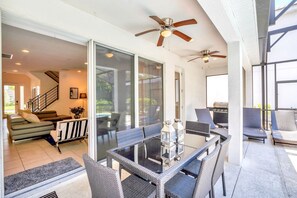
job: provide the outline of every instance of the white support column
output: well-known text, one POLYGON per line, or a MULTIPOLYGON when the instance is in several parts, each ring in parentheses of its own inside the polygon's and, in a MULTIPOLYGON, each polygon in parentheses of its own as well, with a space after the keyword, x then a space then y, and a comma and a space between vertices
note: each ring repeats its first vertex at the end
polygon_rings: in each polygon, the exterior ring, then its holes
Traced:
POLYGON ((228 43, 228 90, 229 90, 228 94, 229 108, 228 112, 229 126, 229 134, 232 135, 231 141, 229 147, 229 159, 228 157, 229 162, 240 166, 242 160, 243 154, 243 118, 242 113, 243 105, 242 70, 242 50, 240 41, 235 41, 228 43))

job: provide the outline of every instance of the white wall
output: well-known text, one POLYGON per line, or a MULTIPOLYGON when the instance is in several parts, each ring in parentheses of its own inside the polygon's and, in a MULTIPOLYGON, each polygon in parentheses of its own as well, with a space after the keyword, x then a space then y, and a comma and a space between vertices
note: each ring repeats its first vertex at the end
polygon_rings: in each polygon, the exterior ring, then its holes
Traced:
POLYGON ((228 67, 226 66, 224 67, 217 67, 207 68, 205 74, 206 72, 206 76, 218 75, 227 74, 228 74, 228 67))
POLYGON ((186 120, 191 120, 193 121, 197 119, 194 108, 205 108, 206 106, 206 81, 205 70, 195 64, 188 63, 187 67, 185 69, 185 97, 186 120))
MULTIPOLYGON (((24 1, 13 0, 9 1, 2 1, 0 4, 1 8, 10 16, 8 19, 4 15, 4 21, 7 21, 7 23, 18 24, 24 28, 41 27, 35 24, 41 24, 49 29, 53 28, 48 34, 57 38, 58 32, 62 32, 66 38, 69 33, 69 37, 74 38, 73 34, 77 35, 78 39, 87 38, 84 40, 93 39, 104 44, 142 56, 159 62, 163 62, 165 67, 165 108, 165 119, 173 119, 175 114, 174 89, 174 70, 176 64, 185 67, 195 67, 191 64, 189 64, 184 61, 178 56, 162 48, 157 48, 154 43, 149 42, 141 38, 137 38, 132 34, 108 23, 92 15, 83 12, 58 0, 46 1, 32 0, 24 1), (30 21, 29 25, 26 25, 28 21, 30 21)), ((200 77, 204 76, 204 71, 195 68, 186 75, 185 84, 191 84, 191 91, 189 97, 186 92, 185 98, 190 98, 185 102, 186 109, 186 115, 191 117, 193 110, 192 108, 205 103, 205 80, 200 82, 200 77), (191 99, 193 93, 196 97, 191 99)))
MULTIPOLYGON (((63 70, 59 72, 60 81, 59 86, 59 100, 55 102, 46 109, 49 110, 56 110, 58 114, 68 115, 72 115, 69 108, 72 107, 85 106, 83 107, 87 110, 87 100, 85 99, 70 99, 69 97, 69 93, 70 87, 75 87, 79 89, 79 93, 87 93, 87 72, 82 70, 79 74, 76 70, 74 71, 63 71, 63 70)), ((83 114, 87 116, 87 111, 83 114)))

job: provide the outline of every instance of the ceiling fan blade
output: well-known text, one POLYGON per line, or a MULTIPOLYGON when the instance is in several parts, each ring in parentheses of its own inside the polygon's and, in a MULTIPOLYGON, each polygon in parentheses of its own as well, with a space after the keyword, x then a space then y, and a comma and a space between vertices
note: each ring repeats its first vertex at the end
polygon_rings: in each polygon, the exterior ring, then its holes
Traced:
POLYGON ((200 58, 202 57, 198 57, 191 59, 186 62, 190 62, 199 58, 200 58))
POLYGON ((161 35, 160 34, 157 44, 157 46, 162 46, 163 44, 164 37, 161 35))
POLYGON ((12 59, 13 55, 14 54, 8 54, 2 53, 2 58, 12 59))
POLYGON ((173 30, 173 32, 172 33, 177 36, 183 39, 188 42, 192 41, 192 38, 177 30, 173 30))
POLYGON ((186 20, 173 23, 173 26, 176 27, 185 26, 186 25, 197 24, 197 21, 194 19, 188 19, 190 20, 186 20))
POLYGON ((217 53, 219 53, 219 51, 213 51, 208 53, 210 55, 217 53))
POLYGON ((222 55, 209 55, 212 57, 222 58, 226 58, 226 56, 222 55))
POLYGON ((151 18, 161 25, 165 25, 165 22, 157 16, 148 16, 151 18))
POLYGON ((145 34, 156 31, 159 31, 159 29, 151 29, 146 31, 145 31, 135 34, 136 37, 141 35, 145 34))

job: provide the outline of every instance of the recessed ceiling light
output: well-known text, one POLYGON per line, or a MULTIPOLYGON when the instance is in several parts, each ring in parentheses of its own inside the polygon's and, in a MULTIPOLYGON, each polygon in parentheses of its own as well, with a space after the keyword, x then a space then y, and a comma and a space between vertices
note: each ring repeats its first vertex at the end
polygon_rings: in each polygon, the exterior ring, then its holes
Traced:
POLYGON ((23 49, 22 52, 25 53, 29 53, 30 51, 26 49, 23 49))
POLYGON ((18 70, 11 70, 14 72, 18 72, 18 70))
POLYGON ((76 71, 79 73, 82 71, 80 70, 76 71))
POLYGON ((89 63, 86 62, 83 64, 87 65, 89 63))
POLYGON ((14 64, 17 65, 19 66, 22 65, 20 62, 18 62, 14 64))

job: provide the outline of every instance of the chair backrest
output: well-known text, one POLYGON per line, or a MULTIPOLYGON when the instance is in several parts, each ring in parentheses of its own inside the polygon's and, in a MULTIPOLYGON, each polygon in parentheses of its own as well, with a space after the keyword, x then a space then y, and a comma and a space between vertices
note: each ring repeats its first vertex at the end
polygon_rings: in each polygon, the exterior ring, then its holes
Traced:
POLYGON ((261 119, 261 112, 260 108, 243 108, 243 127, 252 128, 262 128, 261 119))
POLYGON ((224 171, 224 161, 228 151, 229 144, 231 139, 231 135, 228 135, 227 139, 220 143, 220 149, 218 157, 215 168, 213 178, 213 183, 215 184, 216 182, 220 177, 224 171))
POLYGON ((274 130, 291 131, 296 131, 297 129, 297 125, 296 121, 295 112, 292 110, 279 110, 277 111, 273 111, 271 116, 272 118, 271 123, 272 121, 272 129, 274 130))
POLYGON ((144 136, 146 137, 150 137, 160 135, 162 127, 162 123, 158 123, 154 124, 146 126, 143 127, 144 136))
POLYGON ((116 197, 122 198, 124 197, 122 185, 120 179, 119 173, 117 171, 110 168, 104 166, 99 163, 96 162, 92 159, 86 154, 84 154, 83 157, 84 162, 89 182, 92 194, 92 197, 99 197, 103 198, 116 197))
POLYGON ((86 118, 82 118, 80 119, 73 119, 61 121, 57 122, 57 127, 58 141, 60 142, 75 139, 86 137, 87 137, 88 129, 88 119, 86 118))
POLYGON ((204 123, 195 121, 186 121, 186 133, 193 134, 201 135, 204 136, 209 137, 210 135, 210 125, 208 123, 204 123))
POLYGON ((211 129, 217 128, 216 127, 213 121, 210 113, 208 109, 207 108, 203 108, 201 109, 195 109, 196 115, 199 122, 207 123, 209 124, 211 129))
POLYGON ((220 146, 216 146, 215 150, 213 151, 208 155, 202 159, 199 173, 198 174, 195 188, 194 192, 193 197, 204 197, 208 194, 211 189, 212 183, 212 178, 214 171, 214 170, 218 156, 219 150, 220 150, 220 146))
POLYGON ((121 114, 119 113, 112 113, 111 116, 111 125, 110 123, 111 127, 115 127, 118 128, 121 114))
POLYGON ((117 139, 118 147, 123 147, 123 146, 138 142, 143 140, 144 138, 144 136, 142 128, 133 128, 135 129, 130 129, 122 131, 117 132, 117 139))

